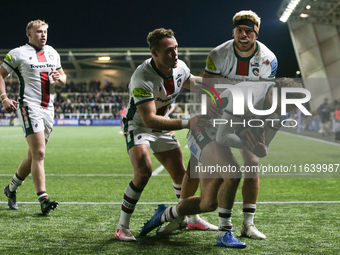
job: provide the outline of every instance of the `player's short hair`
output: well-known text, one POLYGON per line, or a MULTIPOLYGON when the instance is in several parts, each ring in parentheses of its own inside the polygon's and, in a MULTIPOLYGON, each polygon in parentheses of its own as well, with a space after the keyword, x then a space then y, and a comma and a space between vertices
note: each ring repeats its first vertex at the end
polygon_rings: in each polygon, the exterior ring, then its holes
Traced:
POLYGON ((238 25, 245 25, 250 26, 258 36, 259 32, 261 21, 260 17, 254 12, 250 10, 243 10, 241 11, 236 13, 232 20, 235 28, 238 25))
POLYGON ((34 20, 29 22, 27 25, 26 29, 26 33, 28 33, 29 30, 35 26, 43 26, 43 25, 47 26, 48 29, 48 24, 46 22, 39 19, 38 20, 34 20))
MULTIPOLYGON (((303 88, 302 84, 298 81, 291 78, 289 78, 283 77, 285 78, 280 78, 275 80, 275 86, 273 86, 278 88, 278 94, 281 95, 281 89, 284 88, 303 88)), ((286 98, 289 99, 295 99, 304 98, 307 96, 303 93, 298 92, 294 93, 287 93, 286 98)))
POLYGON ((174 32, 170 29, 158 28, 149 33, 147 37, 147 41, 149 45, 150 50, 154 48, 157 50, 159 49, 160 41, 164 38, 174 38, 174 32))

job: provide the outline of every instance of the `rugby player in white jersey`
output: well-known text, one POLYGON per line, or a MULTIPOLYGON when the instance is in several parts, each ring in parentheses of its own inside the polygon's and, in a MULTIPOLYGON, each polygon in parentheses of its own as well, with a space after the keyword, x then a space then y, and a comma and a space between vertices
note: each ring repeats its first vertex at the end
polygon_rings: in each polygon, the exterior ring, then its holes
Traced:
MULTIPOLYGON (((213 86, 219 79, 218 83, 228 84, 237 83, 243 81, 274 80, 278 65, 276 57, 265 45, 257 40, 261 21, 257 14, 249 10, 239 12, 234 15, 233 20, 234 27, 233 32, 234 39, 228 41, 218 46, 212 50, 207 58, 205 70, 203 77, 203 82, 213 86)), ((255 239, 266 239, 265 235, 255 228, 254 219, 257 198, 259 190, 259 179, 258 175, 250 174, 245 174, 242 187, 244 223, 240 234, 255 239)), ((258 157, 248 150, 240 150, 243 160, 244 166, 258 166, 259 162, 258 157)))
MULTIPOLYGON (((196 130, 190 130, 187 139, 188 146, 197 161, 201 162, 202 166, 195 170, 190 170, 194 172, 198 171, 198 174, 201 185, 201 196, 192 196, 187 198, 177 205, 168 208, 164 205, 159 205, 154 215, 149 221, 145 223, 140 234, 145 235, 165 222, 171 222, 180 219, 189 214, 195 214, 214 211, 218 207, 219 221, 219 233, 217 239, 217 245, 230 248, 245 248, 247 245, 234 237, 232 228, 231 215, 235 197, 242 173, 240 166, 234 157, 230 149, 231 147, 244 149, 251 152, 259 157, 265 157, 268 152, 268 146, 281 126, 279 115, 281 114, 281 100, 277 100, 277 106, 275 111, 265 116, 259 116, 251 112, 248 107, 247 94, 250 88, 253 91, 252 104, 256 110, 266 110, 271 109, 274 101, 274 85, 277 89, 277 94, 280 99, 281 88, 302 88, 301 84, 297 83, 292 79, 283 78, 273 82, 258 82, 255 87, 254 82, 242 82, 236 85, 241 90, 245 97, 244 108, 244 115, 233 115, 233 96, 228 89, 222 92, 220 96, 223 103, 223 114, 221 118, 227 122, 213 127, 196 130), (251 123, 260 127, 252 128, 245 126, 240 129, 240 125, 232 125, 229 123, 240 123, 244 119, 262 119, 267 121, 262 125, 251 123), (205 171, 212 166, 217 166, 224 167, 224 171, 205 171)), ((289 95, 289 98, 305 98, 304 93, 294 92, 289 95)), ((288 112, 294 109, 296 105, 288 105, 286 111, 288 112)))
POLYGON ((168 116, 168 111, 171 105, 179 94, 182 87, 190 88, 190 82, 194 83, 196 78, 201 81, 201 77, 196 77, 190 74, 190 71, 184 62, 178 59, 178 45, 172 30, 161 28, 150 32, 147 38, 152 57, 146 60, 136 69, 131 78, 129 86, 129 104, 123 119, 126 142, 129 156, 134 172, 134 178, 126 187, 123 200, 120 219, 115 234, 115 238, 122 241, 137 241, 130 231, 130 220, 135 207, 141 195, 143 190, 152 174, 152 165, 150 155, 150 150, 169 173, 173 181, 173 186, 178 197, 180 196, 182 179, 185 172, 182 155, 179 143, 175 135, 172 131, 187 128, 194 129, 207 125, 207 121, 199 117, 195 117, 189 120, 171 119, 168 116))
MULTIPOLYGON (((233 32, 234 39, 228 41, 218 46, 212 50, 207 58, 205 70, 203 77, 203 82, 212 86, 216 83, 233 84, 243 81, 274 80, 278 64, 275 55, 263 44, 257 40, 261 21, 257 14, 251 11, 240 11, 234 15, 233 20, 234 27, 233 32)), ((259 189, 259 181, 258 176, 246 174, 242 188, 243 200, 244 226, 242 229, 242 234, 255 239, 265 239, 265 235, 256 229, 253 223, 256 206, 257 197, 259 189)), ((185 175, 183 181, 183 187, 181 196, 181 200, 191 195, 194 187, 198 188, 199 180, 185 175), (190 185, 185 185, 190 182, 190 185)), ((245 166, 258 165, 258 158, 250 152, 241 150, 241 154, 243 158, 245 166)), ((169 234, 176 229, 176 222, 170 222, 172 223, 161 227, 157 233, 169 234)), ((194 228, 198 226, 203 230, 205 226, 199 222, 195 225, 191 224, 196 222, 196 216, 190 216, 188 228, 194 228)), ((208 112, 211 117, 216 117, 220 112, 216 112, 216 108, 208 107, 208 112)), ((189 170, 190 166, 198 164, 192 156, 187 167, 189 170)))
POLYGON ((45 188, 45 178, 44 161, 46 145, 50 137, 53 128, 54 118, 54 92, 53 85, 63 86, 66 81, 66 76, 61 66, 60 57, 56 50, 50 46, 46 45, 48 24, 40 20, 35 20, 28 23, 26 30, 28 41, 26 45, 11 50, 6 56, 0 70, 0 92, 2 103, 7 112, 15 112, 18 110, 28 146, 28 151, 27 155, 20 164, 16 173, 13 177, 12 182, 4 188, 4 193, 8 198, 8 205, 10 209, 17 210, 16 195, 17 189, 24 181, 27 176, 31 173, 37 194, 41 207, 42 214, 46 214, 58 207, 58 202, 50 200, 45 188), (19 78, 20 85, 18 102, 7 97, 6 92, 6 88, 4 80, 13 70, 19 78))

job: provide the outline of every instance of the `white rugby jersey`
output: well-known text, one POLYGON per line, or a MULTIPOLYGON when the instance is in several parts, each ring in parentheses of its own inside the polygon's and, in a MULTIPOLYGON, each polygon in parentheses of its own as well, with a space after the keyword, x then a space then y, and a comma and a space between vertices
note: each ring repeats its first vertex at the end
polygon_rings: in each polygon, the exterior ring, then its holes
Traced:
POLYGON ((233 109, 235 98, 230 90, 226 90, 220 94, 223 105, 223 114, 221 118, 227 120, 229 124, 223 125, 217 125, 217 134, 216 139, 218 143, 231 147, 245 149, 242 139, 245 134, 249 131, 250 127, 248 127, 249 120, 254 121, 249 125, 254 126, 250 129, 257 135, 259 134, 260 130, 265 129, 265 143, 268 149, 269 144, 277 132, 281 127, 281 122, 285 116, 280 116, 274 112, 265 118, 262 124, 260 118, 263 116, 252 113, 248 106, 248 93, 251 93, 252 103, 253 107, 257 110, 268 110, 264 108, 265 100, 267 93, 275 84, 274 82, 256 82, 255 87, 253 82, 242 82, 235 85, 234 86, 240 89, 244 96, 244 101, 242 102, 244 109, 244 115, 234 115, 233 109))
POLYGON ((129 90, 129 103, 123 120, 124 126, 124 132, 130 131, 136 129, 136 127, 145 127, 140 115, 137 110, 136 106, 149 101, 155 101, 156 109, 156 114, 167 117, 170 106, 175 100, 179 94, 184 82, 190 78, 190 70, 184 62, 178 59, 177 67, 172 69, 172 73, 170 76, 166 77, 158 70, 152 58, 146 60, 140 65, 137 68, 130 79, 129 90))
MULTIPOLYGON (((262 116, 256 115, 249 110, 248 105, 248 93, 252 93, 252 104, 256 110, 264 110, 264 103, 267 92, 276 84, 273 82, 242 82, 235 85, 235 87, 239 88, 243 93, 244 99, 244 115, 238 115, 242 118, 249 118, 258 119, 262 116)), ((223 111, 231 115, 234 115, 233 111, 234 97, 229 89, 225 89, 220 95, 221 100, 223 105, 223 111)), ((266 118, 269 119, 274 116, 279 117, 275 112, 266 118)))
POLYGON ((52 85, 53 81, 50 75, 52 67, 55 70, 61 69, 60 57, 56 50, 53 47, 46 45, 40 50, 38 50, 32 45, 28 43, 25 45, 11 50, 6 56, 4 60, 3 66, 9 73, 13 71, 17 74, 20 83, 19 96, 19 100, 20 106, 24 106, 32 104, 41 106, 45 109, 53 109, 54 94, 52 85))
MULTIPOLYGON (((265 142, 267 149, 276 132, 281 128, 281 122, 285 116, 279 116, 275 112, 266 117, 264 123, 259 122, 261 116, 252 113, 248 107, 248 93, 251 93, 252 97, 252 104, 255 109, 260 110, 268 110, 264 108, 265 100, 267 93, 275 84, 274 82, 242 82, 232 86, 241 90, 244 97, 244 101, 242 101, 242 106, 244 110, 244 115, 233 115, 234 96, 229 89, 224 90, 220 95, 223 109, 223 116, 220 118, 227 122, 214 122, 211 120, 212 127, 206 128, 203 130, 190 130, 187 138, 188 142, 193 136, 195 140, 202 145, 211 141, 211 139, 216 139, 217 142, 223 145, 234 148, 246 149, 245 145, 242 140, 246 134, 251 129, 256 136, 265 130, 265 142), (250 125, 254 127, 248 126, 248 121, 250 120, 254 121, 250 125)), ((189 148, 195 156, 200 151, 194 146, 189 148)), ((238 94, 236 97, 240 99, 238 94)))
POLYGON ((256 41, 256 49, 252 55, 246 58, 244 58, 238 55, 234 47, 234 38, 218 46, 212 50, 207 58, 205 70, 208 73, 215 75, 220 75, 229 80, 229 83, 236 83, 242 81, 256 81, 261 79, 266 80, 274 80, 278 65, 276 56, 265 45, 258 41, 256 41))

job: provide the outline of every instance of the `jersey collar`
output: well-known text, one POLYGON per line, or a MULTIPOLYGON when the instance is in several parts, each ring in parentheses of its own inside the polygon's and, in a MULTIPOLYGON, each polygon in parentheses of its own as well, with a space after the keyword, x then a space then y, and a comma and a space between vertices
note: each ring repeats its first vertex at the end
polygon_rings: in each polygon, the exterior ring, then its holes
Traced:
POLYGON ((33 44, 29 43, 27 43, 28 45, 32 47, 37 51, 43 51, 44 50, 44 46, 42 49, 37 49, 33 44))
POLYGON ((233 47, 235 55, 237 58, 238 59, 242 61, 248 61, 257 53, 258 49, 258 44, 256 41, 256 47, 252 55, 248 57, 243 57, 239 56, 239 55, 235 49, 235 45, 233 42, 233 47))
POLYGON ((158 75, 162 77, 165 81, 166 80, 170 79, 173 75, 173 68, 170 75, 168 76, 164 76, 157 68, 153 59, 152 57, 151 59, 151 65, 158 75))

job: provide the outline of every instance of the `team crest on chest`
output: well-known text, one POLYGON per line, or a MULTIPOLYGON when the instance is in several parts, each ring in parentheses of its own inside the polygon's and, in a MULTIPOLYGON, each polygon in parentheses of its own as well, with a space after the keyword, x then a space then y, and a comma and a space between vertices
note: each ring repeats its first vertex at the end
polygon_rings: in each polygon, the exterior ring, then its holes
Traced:
POLYGON ((252 71, 255 76, 259 76, 259 68, 253 68, 252 71))
POLYGON ((178 74, 176 78, 177 87, 180 87, 182 84, 182 77, 181 79, 182 75, 183 74, 178 74))
POLYGON ((48 57, 53 61, 54 59, 54 55, 52 53, 48 53, 48 57))

